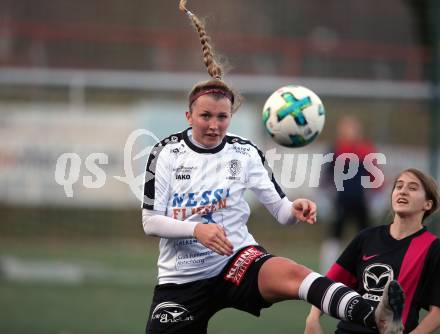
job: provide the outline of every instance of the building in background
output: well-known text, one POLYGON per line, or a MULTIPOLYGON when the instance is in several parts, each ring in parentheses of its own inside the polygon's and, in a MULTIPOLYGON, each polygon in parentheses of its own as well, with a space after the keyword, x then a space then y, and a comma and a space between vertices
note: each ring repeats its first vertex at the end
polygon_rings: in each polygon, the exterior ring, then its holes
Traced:
MULTIPOLYGON (((201 66, 197 40, 185 16, 180 13, 175 2, 133 1, 123 2, 112 0, 107 2, 91 1, 85 3, 64 1, 6 2, 1 5, 0 32, 0 132, 0 202, 9 205, 46 206, 49 202, 53 205, 137 207, 138 201, 126 180, 127 158, 123 151, 132 132, 140 128, 147 129, 159 138, 173 128, 180 129, 184 123, 183 113, 186 106, 186 93, 195 82, 206 77, 201 66), (65 188, 56 181, 57 160, 64 153, 77 153, 81 163, 68 166, 76 181, 72 186, 75 194, 73 199, 65 196, 65 188), (94 162, 106 175, 103 187, 96 174, 85 166, 91 153, 104 153, 105 157, 94 162)), ((419 128, 428 128, 430 91, 424 68, 428 60, 426 43, 422 43, 415 8, 402 0, 318 2, 279 1, 275 4, 263 0, 216 3, 214 13, 209 1, 193 0, 190 5, 206 18, 208 30, 215 39, 218 52, 225 55, 231 67, 226 79, 245 95, 246 103, 236 117, 243 118, 239 131, 260 144, 267 152, 276 146, 263 131, 260 121, 261 107, 272 90, 289 83, 301 84, 316 91, 323 99, 328 114, 326 127, 316 144, 307 147, 305 151, 287 151, 279 146, 275 148, 282 154, 321 153, 333 138, 335 125, 343 115, 351 114, 359 118, 365 126, 366 135, 375 139, 378 150, 388 156, 384 171, 390 175, 409 165, 423 169, 428 169, 428 133, 420 135, 419 128)), ((296 194, 305 193, 319 197, 315 190, 305 183, 300 187, 286 190, 296 194)), ((144 162, 139 155, 133 165, 135 177, 141 175, 144 162)), ((138 138, 137 154, 142 144, 149 145, 148 138, 138 138)), ((284 180, 294 182, 294 172, 284 180)), ((308 178, 320 177, 309 173, 308 178)))

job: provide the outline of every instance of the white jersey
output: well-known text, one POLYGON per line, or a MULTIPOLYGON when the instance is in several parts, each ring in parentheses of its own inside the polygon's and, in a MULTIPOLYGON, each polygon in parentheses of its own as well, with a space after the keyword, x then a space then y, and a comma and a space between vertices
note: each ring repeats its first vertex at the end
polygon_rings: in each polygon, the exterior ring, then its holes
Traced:
MULTIPOLYGON (((188 134, 191 128, 180 133, 174 134, 163 140, 155 146, 149 156, 146 171, 143 208, 158 211, 165 215, 181 221, 186 220, 221 225, 234 248, 234 252, 245 246, 258 244, 249 232, 246 225, 250 214, 250 209, 243 196, 246 189, 251 189, 262 204, 270 204, 281 200, 285 195, 275 181, 262 153, 257 147, 248 140, 228 133, 220 145, 212 149, 204 149, 197 146, 191 141, 188 134)), ((158 284, 171 283, 185 283, 218 275, 226 264, 230 257, 219 255, 204 246, 195 239, 176 239, 160 238, 160 253, 158 261, 158 284)))

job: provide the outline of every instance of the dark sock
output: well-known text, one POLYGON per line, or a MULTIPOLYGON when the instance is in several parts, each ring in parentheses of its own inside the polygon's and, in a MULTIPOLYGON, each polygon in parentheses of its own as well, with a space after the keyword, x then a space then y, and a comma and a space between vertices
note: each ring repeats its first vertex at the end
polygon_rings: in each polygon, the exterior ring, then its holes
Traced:
POLYGON ((372 328, 376 327, 374 311, 373 307, 356 292, 341 283, 336 283, 328 278, 316 273, 311 273, 305 278, 300 287, 299 296, 302 299, 312 304, 320 309, 325 313, 339 319, 354 322, 372 328))

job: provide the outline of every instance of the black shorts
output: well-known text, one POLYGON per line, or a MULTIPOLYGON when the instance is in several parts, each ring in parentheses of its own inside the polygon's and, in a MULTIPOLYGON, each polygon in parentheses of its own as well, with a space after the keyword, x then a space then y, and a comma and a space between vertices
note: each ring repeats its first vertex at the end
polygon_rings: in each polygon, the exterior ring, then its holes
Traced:
POLYGON ((219 275, 211 278, 182 284, 162 284, 155 287, 152 304, 147 322, 146 333, 183 333, 200 334, 207 333, 208 321, 215 313, 222 309, 232 307, 259 316, 261 308, 266 308, 273 305, 263 299, 258 288, 258 273, 263 263, 273 256, 260 246, 249 246, 238 251, 225 267, 219 275))

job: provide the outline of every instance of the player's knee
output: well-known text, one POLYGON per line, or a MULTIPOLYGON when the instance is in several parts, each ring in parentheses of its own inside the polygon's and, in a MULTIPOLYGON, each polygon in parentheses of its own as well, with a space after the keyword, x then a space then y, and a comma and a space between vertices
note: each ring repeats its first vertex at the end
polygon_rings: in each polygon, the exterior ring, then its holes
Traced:
POLYGON ((304 278, 312 271, 306 267, 291 260, 279 257, 277 257, 269 260, 261 267, 259 278, 259 286, 262 296, 267 300, 273 302, 288 299, 294 299, 298 298, 299 287, 304 278))
POLYGON ((303 265, 292 261, 291 265, 287 268, 287 279, 294 282, 299 286, 304 279, 311 271, 310 269, 303 265))

